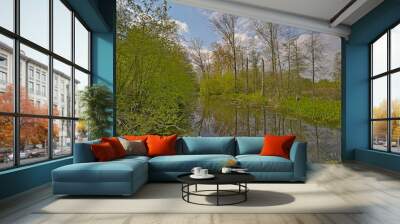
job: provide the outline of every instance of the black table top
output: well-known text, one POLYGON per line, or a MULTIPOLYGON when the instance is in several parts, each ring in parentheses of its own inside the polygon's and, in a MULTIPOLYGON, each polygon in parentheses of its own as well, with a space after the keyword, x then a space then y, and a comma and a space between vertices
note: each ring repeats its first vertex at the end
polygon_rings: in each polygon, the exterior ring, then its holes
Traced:
POLYGON ((253 175, 246 173, 248 174, 238 173, 230 173, 226 174, 218 173, 212 173, 215 177, 211 179, 194 179, 189 176, 193 173, 190 173, 186 174, 178 175, 177 180, 183 183, 190 184, 227 184, 246 183, 251 182, 255 180, 255 178, 253 175))

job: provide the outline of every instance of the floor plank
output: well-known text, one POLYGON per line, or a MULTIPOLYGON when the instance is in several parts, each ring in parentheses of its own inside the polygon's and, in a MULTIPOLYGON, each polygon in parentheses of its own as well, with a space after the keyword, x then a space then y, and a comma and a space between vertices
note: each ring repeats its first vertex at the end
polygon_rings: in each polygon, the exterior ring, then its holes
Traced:
POLYGON ((66 224, 70 223, 89 224, 160 224, 220 224, 224 223, 235 224, 261 224, 265 223, 272 224, 291 223, 317 224, 321 223, 332 224, 338 223, 343 224, 395 224, 400 223, 400 175, 398 174, 356 163, 347 163, 345 164, 312 164, 310 168, 308 182, 317 184, 324 187, 350 203, 359 203, 364 205, 361 214, 149 214, 39 214, 33 213, 37 208, 57 199, 51 193, 50 186, 44 186, 8 199, 0 201, 0 223, 15 224, 66 224))

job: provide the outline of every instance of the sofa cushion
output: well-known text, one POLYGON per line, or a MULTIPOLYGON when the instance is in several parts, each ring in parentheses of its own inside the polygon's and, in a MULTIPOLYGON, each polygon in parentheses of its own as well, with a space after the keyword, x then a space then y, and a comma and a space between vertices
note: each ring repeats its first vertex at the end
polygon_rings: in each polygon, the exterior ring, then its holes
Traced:
POLYGON ((145 161, 138 159, 123 159, 121 160, 117 160, 106 162, 102 162, 80 163, 72 164, 57 168, 52 173, 53 177, 53 181, 62 182, 128 182, 132 181, 132 177, 135 172, 147 172, 147 164, 145 161))
POLYGON ((293 164, 291 160, 286 159, 282 157, 272 156, 249 155, 240 155, 236 156, 237 161, 238 159, 239 165, 243 168, 247 168, 249 172, 292 172, 293 170, 293 164))
POLYGON ((171 155, 175 155, 177 150, 176 149, 176 145, 177 135, 175 134, 173 135, 167 136, 149 135, 146 141, 147 143, 148 151, 148 155, 152 157, 156 156, 171 155))
POLYGON ((127 155, 125 150, 118 137, 104 137, 102 138, 101 139, 102 143, 104 142, 108 142, 112 147, 114 151, 117 158, 121 158, 126 156, 127 155))
POLYGON ((258 154, 260 153, 264 143, 264 137, 236 137, 236 143, 237 141, 236 148, 236 155, 251 154, 258 154))
POLYGON ((290 150, 292 145, 295 140, 296 136, 292 135, 282 136, 269 135, 265 135, 264 140, 264 144, 262 149, 260 155, 265 156, 278 156, 283 157, 287 159, 290 159, 290 150))
POLYGON ((104 142, 97 144, 93 144, 91 145, 91 149, 96 159, 96 161, 100 161, 101 162, 113 160, 119 158, 116 154, 115 150, 114 150, 112 145, 108 142, 104 142))
POLYGON ((233 137, 183 137, 180 143, 181 145, 182 154, 194 155, 203 154, 219 154, 234 155, 235 151, 235 143, 233 137))
POLYGON ((126 150, 126 155, 138 155, 143 156, 147 155, 147 151, 146 147, 145 142, 144 142, 140 140, 134 140, 130 141, 120 137, 119 140, 124 148, 125 152, 126 150))
POLYGON ((230 155, 220 155, 210 154, 208 155, 185 155, 163 156, 155 157, 149 160, 149 170, 153 172, 157 171, 170 172, 172 171, 177 172, 190 172, 193 167, 202 167, 214 172, 218 171, 226 164, 229 159, 236 159, 230 155))

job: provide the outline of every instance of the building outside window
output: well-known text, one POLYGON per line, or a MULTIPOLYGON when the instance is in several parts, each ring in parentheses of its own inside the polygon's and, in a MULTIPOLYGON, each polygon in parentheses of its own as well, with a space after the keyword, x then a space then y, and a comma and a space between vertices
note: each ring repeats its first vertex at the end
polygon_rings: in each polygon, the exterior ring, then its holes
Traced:
POLYGON ((28 84, 28 88, 29 94, 34 94, 34 83, 31 81, 29 81, 28 84))
POLYGON ((7 70, 8 66, 7 56, 2 54, 0 54, 0 91, 5 91, 7 84, 7 70))
POLYGON ((42 85, 42 90, 41 88, 42 92, 42 96, 46 97, 46 86, 42 85))
POLYGON ((40 76, 41 74, 39 69, 37 69, 36 72, 36 80, 39 81, 40 81, 40 76))
POLYGON ((28 70, 29 75, 29 79, 33 80, 34 78, 34 68, 31 66, 29 66, 29 72, 28 70))

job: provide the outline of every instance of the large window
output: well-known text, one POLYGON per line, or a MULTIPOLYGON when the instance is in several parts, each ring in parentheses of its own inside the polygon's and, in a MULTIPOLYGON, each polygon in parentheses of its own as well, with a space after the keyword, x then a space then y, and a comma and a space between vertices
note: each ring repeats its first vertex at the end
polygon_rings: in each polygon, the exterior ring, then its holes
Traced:
POLYGON ((371 59, 371 124, 371 145, 372 149, 377 150, 398 153, 400 153, 400 67, 400 25, 397 25, 386 32, 382 35, 370 45, 371 59))
POLYGON ((86 26, 63 0, 0 0, 0 7, 0 165, 0 170, 12 168, 24 165, 72 155, 74 141, 87 140, 85 123, 80 121, 79 94, 86 86, 90 85, 90 32, 86 26))

